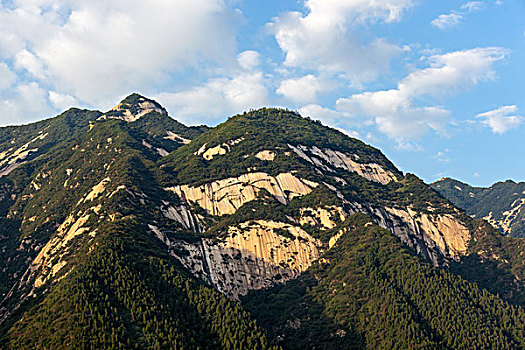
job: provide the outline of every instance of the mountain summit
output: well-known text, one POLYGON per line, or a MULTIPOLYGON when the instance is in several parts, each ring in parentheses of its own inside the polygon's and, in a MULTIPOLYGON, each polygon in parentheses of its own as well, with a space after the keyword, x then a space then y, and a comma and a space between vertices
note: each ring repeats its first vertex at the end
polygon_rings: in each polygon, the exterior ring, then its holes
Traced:
POLYGON ((115 119, 120 119, 129 122, 133 122, 137 120, 141 117, 149 113, 154 112, 166 115, 169 113, 159 104, 155 101, 144 97, 134 92, 133 94, 129 95, 116 106, 99 118, 106 119, 106 118, 115 119))
POLYGON ((54 348, 304 349, 389 348, 524 348, 524 248, 520 240, 503 236, 484 221, 471 218, 415 176, 401 173, 378 149, 289 110, 265 108, 236 115, 216 127, 188 127, 172 119, 157 102, 133 93, 108 113, 72 109, 52 119, 25 126, 0 129, 0 245, 0 344, 3 349, 54 348))

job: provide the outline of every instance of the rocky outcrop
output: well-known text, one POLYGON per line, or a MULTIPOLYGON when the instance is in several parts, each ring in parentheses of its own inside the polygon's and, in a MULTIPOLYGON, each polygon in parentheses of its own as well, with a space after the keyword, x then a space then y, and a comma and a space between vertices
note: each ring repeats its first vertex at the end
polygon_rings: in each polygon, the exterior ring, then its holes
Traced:
POLYGON ((219 155, 223 155, 227 153, 227 149, 222 147, 223 146, 219 145, 208 149, 204 151, 202 155, 204 159, 208 160, 212 160, 214 156, 219 155))
POLYGON ((111 182, 111 178, 105 178, 98 184, 93 187, 91 191, 85 198, 80 200, 79 203, 83 202, 92 201, 105 191, 106 186, 111 182))
POLYGON ((337 222, 343 222, 345 219, 345 213, 341 207, 333 206, 327 206, 329 207, 305 208, 301 208, 299 221, 300 225, 304 225, 319 226, 323 229, 330 229, 334 228, 337 224, 337 222))
POLYGON ((393 222, 400 221, 408 228, 409 232, 405 228, 401 228, 399 224, 394 224, 394 233, 404 241, 410 243, 410 236, 418 238, 423 242, 417 242, 415 246, 420 246, 417 250, 421 251, 426 250, 429 257, 434 264, 439 265, 439 255, 446 258, 456 259, 467 252, 468 244, 470 237, 470 233, 467 227, 452 216, 448 214, 437 214, 437 215, 422 213, 418 213, 409 208, 404 209, 388 208, 383 209, 389 213, 390 218, 393 222))
MULTIPOLYGON (((363 213, 371 217, 374 223, 388 230, 400 239, 403 243, 412 248, 419 254, 427 258, 436 266, 447 265, 453 260, 457 260, 468 252, 468 245, 471 238, 471 233, 464 223, 452 215, 448 214, 437 214, 417 212, 410 207, 405 208, 376 207, 371 205, 352 202, 346 202, 346 208, 350 215, 357 213, 363 213)), ((330 238, 328 245, 330 250, 345 231, 343 229, 330 238)))
POLYGON ((224 143, 218 145, 214 147, 207 148, 207 144, 205 142, 198 151, 193 154, 198 155, 202 155, 204 159, 208 160, 208 161, 212 160, 214 156, 219 155, 224 155, 231 150, 231 148, 239 143, 245 139, 242 137, 237 139, 228 141, 224 143))
POLYGON ((272 161, 274 160, 275 156, 276 155, 274 151, 268 150, 265 150, 261 151, 256 154, 255 153, 255 157, 261 160, 272 161))
POLYGON ((448 214, 434 214, 417 212, 410 207, 404 208, 375 207, 368 204, 352 203, 348 203, 347 206, 351 214, 360 212, 368 215, 373 218, 376 224, 390 231, 404 243, 415 250, 419 254, 427 258, 436 266, 444 265, 448 265, 450 260, 457 260, 463 255, 467 253, 469 243, 471 236, 469 229, 458 219, 452 215, 448 214))
MULTIPOLYGON (((215 239, 202 238, 198 243, 190 243, 180 240, 169 241, 166 237, 156 232, 157 237, 170 247, 170 253, 196 276, 204 280, 229 296, 237 298, 250 290, 262 288, 297 277, 300 273, 308 268, 320 256, 322 244, 299 227, 284 223, 258 220, 244 223, 229 228, 226 236, 215 239)), ((381 208, 351 202, 348 207, 350 214, 361 212, 370 215, 377 224, 389 230, 419 254, 425 256, 436 266, 446 265, 467 252, 470 234, 465 225, 451 215, 419 213, 410 208, 381 208)), ((327 208, 302 208, 299 224, 317 225, 326 229, 335 227, 334 215, 339 215, 342 221, 346 214, 338 207, 327 208)), ((342 229, 329 240, 328 249, 332 248, 346 231, 342 229)))
POLYGON ((57 230, 57 234, 42 248, 37 256, 31 264, 30 269, 32 273, 41 267, 41 270, 38 277, 34 283, 34 287, 38 288, 44 284, 48 279, 53 277, 66 265, 66 261, 63 258, 67 250, 66 248, 71 240, 80 235, 89 231, 89 227, 83 227, 90 217, 89 213, 80 217, 75 221, 73 215, 70 215, 57 230))
POLYGON ((178 205, 171 205, 167 202, 163 201, 164 206, 162 209, 163 214, 168 218, 176 221, 180 223, 185 229, 198 233, 204 232, 203 225, 199 222, 199 218, 195 215, 194 215, 186 204, 182 203, 178 205))
POLYGON ((518 223, 521 219, 522 215, 520 215, 522 211, 525 207, 525 198, 521 198, 514 200, 510 206, 510 209, 501 213, 501 218, 498 219, 494 217, 492 211, 486 216, 482 218, 487 221, 494 227, 498 229, 507 234, 512 234, 514 225, 518 223))
POLYGON ((143 116, 151 112, 157 112, 162 114, 167 115, 166 110, 157 103, 151 100, 149 100, 143 97, 138 97, 138 103, 134 104, 127 103, 123 102, 119 104, 113 108, 107 113, 97 119, 118 119, 123 120, 127 122, 133 122, 139 119, 143 116))
POLYGON ((25 144, 15 150, 14 148, 10 148, 7 150, 0 153, 0 177, 7 175, 14 170, 19 166, 23 164, 30 155, 38 151, 38 148, 30 148, 31 144, 37 141, 42 140, 47 137, 48 133, 40 133, 40 134, 25 144))
POLYGON ((296 277, 310 266, 319 256, 320 242, 298 227, 279 222, 258 220, 244 223, 229 228, 227 236, 214 239, 202 239, 197 243, 189 243, 179 240, 171 242, 155 227, 150 227, 160 240, 169 246, 171 254, 195 275, 203 279, 229 296, 235 298, 245 294, 250 290, 268 287, 277 282, 284 282, 296 277))
POLYGON ((298 178, 290 173, 282 173, 274 177, 262 172, 244 174, 238 177, 225 179, 194 187, 188 185, 184 185, 166 188, 166 190, 175 192, 184 202, 195 202, 212 215, 234 214, 238 208, 244 204, 257 198, 258 192, 263 189, 266 190, 282 203, 287 204, 292 198, 310 193, 318 184, 314 182, 298 178))
POLYGON ((288 145, 298 156, 319 168, 319 169, 331 172, 334 171, 333 167, 342 169, 356 173, 368 180, 377 182, 385 185, 392 181, 397 181, 396 176, 390 171, 384 169, 380 165, 373 163, 362 163, 358 162, 359 156, 352 154, 346 154, 342 152, 332 150, 328 148, 322 149, 322 150, 315 146, 311 147, 300 145, 296 146, 288 145))
POLYGON ((173 141, 179 143, 187 144, 191 142, 191 140, 185 138, 179 135, 174 133, 171 131, 167 131, 167 136, 163 137, 164 139, 168 139, 173 141))
MULTIPOLYGON (((85 212, 80 212, 76 214, 70 214, 58 228, 56 233, 38 253, 31 263, 28 269, 21 280, 21 286, 29 282, 34 280, 33 287, 38 288, 45 284, 48 280, 54 278, 57 273, 67 264, 67 258, 69 251, 69 246, 74 239, 91 231, 91 228, 86 225, 91 215, 99 215, 102 205, 100 204, 91 208, 85 212)), ((97 233, 95 229, 90 235, 93 236, 97 233)))
MULTIPOLYGON (((330 249, 336 245, 338 240, 345 234, 349 232, 351 230, 347 227, 345 227, 341 229, 334 235, 329 239, 328 248, 330 249)), ((372 222, 368 222, 364 224, 364 227, 367 227, 373 225, 373 223, 372 222)))

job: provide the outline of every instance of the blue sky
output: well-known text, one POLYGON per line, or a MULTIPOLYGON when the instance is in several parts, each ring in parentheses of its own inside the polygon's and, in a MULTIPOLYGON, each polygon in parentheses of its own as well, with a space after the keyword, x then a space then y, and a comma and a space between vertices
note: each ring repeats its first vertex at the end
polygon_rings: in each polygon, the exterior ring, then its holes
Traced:
POLYGON ((523 92, 525 71, 525 0, 478 1, 368 0, 270 0, 266 1, 222 0, 81 1, 77 0, 0 1, 0 125, 27 123, 55 115, 71 106, 107 110, 130 92, 139 92, 161 102, 174 118, 189 125, 202 124, 215 125, 242 111, 263 106, 278 106, 293 109, 380 148, 402 171, 414 173, 429 182, 448 176, 481 186, 508 179, 525 181, 524 137, 525 99, 523 92))

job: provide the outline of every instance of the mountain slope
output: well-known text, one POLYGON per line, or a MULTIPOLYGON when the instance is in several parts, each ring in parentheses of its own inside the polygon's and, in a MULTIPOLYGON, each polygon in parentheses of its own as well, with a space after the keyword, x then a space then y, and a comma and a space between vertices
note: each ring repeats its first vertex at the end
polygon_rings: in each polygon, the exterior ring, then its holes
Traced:
POLYGON ((227 300, 224 296, 183 273, 178 265, 153 240, 146 227, 139 224, 138 218, 131 217, 118 224, 113 224, 99 230, 89 250, 77 255, 74 262, 75 269, 45 296, 44 300, 33 307, 10 330, 8 334, 10 348, 17 349, 40 348, 66 349, 79 348, 121 348, 154 349, 158 348, 211 349, 219 348, 250 349, 268 349, 264 334, 237 304, 227 300))
MULTIPOLYGON (((0 132, 25 134, 25 143, 38 138, 24 149, 39 148, 0 180, 1 269, 0 340, 3 348, 269 348, 272 344, 293 348, 293 336, 279 342, 280 335, 267 321, 268 316, 250 302, 267 294, 267 288, 293 288, 305 280, 320 286, 325 283, 305 276, 323 276, 341 268, 357 284, 349 286, 368 298, 364 305, 375 306, 387 295, 397 307, 387 309, 388 318, 404 321, 385 323, 376 330, 364 324, 356 326, 360 316, 378 314, 351 306, 338 297, 331 301, 323 288, 323 301, 311 308, 333 310, 311 314, 321 322, 307 332, 310 338, 332 333, 326 344, 336 346, 335 338, 361 349, 377 338, 385 346, 395 343, 393 334, 413 330, 400 344, 414 344, 417 338, 432 347, 445 348, 461 343, 447 330, 440 304, 426 300, 420 286, 468 306, 467 313, 483 313, 473 320, 500 327, 502 320, 507 320, 497 340, 489 329, 475 329, 462 322, 456 327, 469 335, 502 347, 520 344, 519 327, 524 297, 523 247, 469 217, 412 174, 402 174, 380 151, 291 111, 276 109, 262 109, 237 115, 215 128, 187 127, 173 120, 157 102, 134 93, 107 113, 73 110, 76 116, 71 123, 64 117, 0 132), (376 282, 374 270, 360 263, 370 258, 367 254, 354 264, 344 252, 359 256, 370 249, 377 253, 376 266, 384 276, 376 282), (423 275, 412 287, 400 286, 396 276, 423 275), (53 128, 69 128, 60 138, 39 137, 53 128), (479 298, 510 310, 503 313, 476 302, 479 298), (364 236, 345 245, 349 231, 363 232, 364 236), (273 339, 253 320, 254 315, 267 327, 273 339), (441 314, 434 325, 427 314, 441 314), (46 148, 35 142, 56 140, 46 148), (245 300, 251 316, 237 300, 245 300), (342 262, 331 266, 327 259, 342 262), (416 303, 425 299, 429 306, 416 303), (479 277, 478 271, 491 271, 479 277), (338 336, 346 331, 350 338, 338 336), (508 306, 502 298, 516 305, 508 306)), ((269 311, 280 307, 281 295, 265 299, 269 311)), ((7 136, 0 145, 12 153, 17 151, 7 136)), ((446 317, 466 317, 463 312, 446 317)))
POLYGON ((522 323, 525 319, 525 312, 520 308, 514 307, 443 269, 436 269, 427 263, 423 262, 387 231, 373 224, 368 216, 358 214, 349 218, 339 230, 342 234, 334 247, 322 256, 308 271, 292 282, 262 291, 250 293, 243 301, 244 305, 267 327, 285 349, 352 349, 356 348, 383 349, 437 349, 471 349, 475 348, 502 349, 522 348, 525 344, 522 323))
MULTIPOLYGON (((190 137, 195 130, 181 129, 180 125, 151 112, 140 117, 143 125, 151 123, 155 127, 172 126, 161 135, 152 133, 132 122, 100 119, 76 136, 64 147, 51 152, 42 164, 30 172, 32 185, 25 188, 21 196, 10 208, 7 218, 13 222, 10 239, 21 246, 15 250, 2 249, 7 255, 1 260, 5 265, 6 282, 16 281, 2 303, 4 327, 13 327, 4 336, 9 348, 158 348, 268 348, 264 335, 240 307, 186 273, 167 253, 146 222, 156 217, 168 227, 180 228, 158 213, 163 200, 174 200, 158 184, 159 171, 154 164, 163 154, 150 145, 169 135, 168 131, 187 131, 185 136, 190 137), (31 261, 28 267, 22 263, 13 266, 11 262, 22 259, 31 261), (222 313, 228 309, 228 318, 222 313)), ((184 143, 179 140, 167 139, 177 146, 184 143)))
POLYGON ((477 187, 473 187, 459 181, 448 178, 445 178, 430 185, 457 206, 464 209, 471 216, 485 219, 502 232, 513 237, 525 237, 525 183, 516 183, 512 181, 499 182, 488 188, 477 187))

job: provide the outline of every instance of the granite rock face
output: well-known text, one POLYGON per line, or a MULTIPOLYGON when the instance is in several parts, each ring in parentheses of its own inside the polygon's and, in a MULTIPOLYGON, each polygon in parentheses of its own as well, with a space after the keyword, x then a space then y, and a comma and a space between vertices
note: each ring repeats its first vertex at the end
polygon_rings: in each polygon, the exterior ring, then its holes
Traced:
POLYGON ((363 163, 357 162, 359 156, 355 154, 345 154, 345 153, 327 148, 325 149, 321 149, 315 146, 309 147, 301 145, 295 146, 289 145, 290 148, 299 156, 313 165, 323 170, 334 172, 333 168, 340 168, 350 172, 354 172, 368 180, 377 182, 385 185, 392 181, 397 181, 396 176, 390 171, 384 169, 380 165, 373 163, 363 163))
POLYGON ((195 243, 190 243, 180 240, 171 242, 154 227, 150 227, 155 234, 170 248, 172 255, 194 274, 228 295, 234 298, 244 295, 250 290, 263 288, 271 286, 277 282, 285 282, 296 277, 308 268, 319 256, 322 243, 312 237, 300 227, 280 222, 259 220, 254 222, 245 222, 229 228, 226 236, 215 239, 202 239, 195 243), (275 231, 283 230, 289 233, 286 237, 275 231))
POLYGON ((166 190, 175 192, 184 202, 194 202, 206 210, 210 215, 222 215, 235 213, 238 208, 244 204, 257 198, 258 193, 262 189, 266 190, 282 203, 287 204, 292 198, 310 193, 318 184, 314 182, 298 178, 290 173, 283 173, 274 177, 264 173, 248 173, 235 178, 230 178, 195 187, 187 185, 166 188, 166 190))

